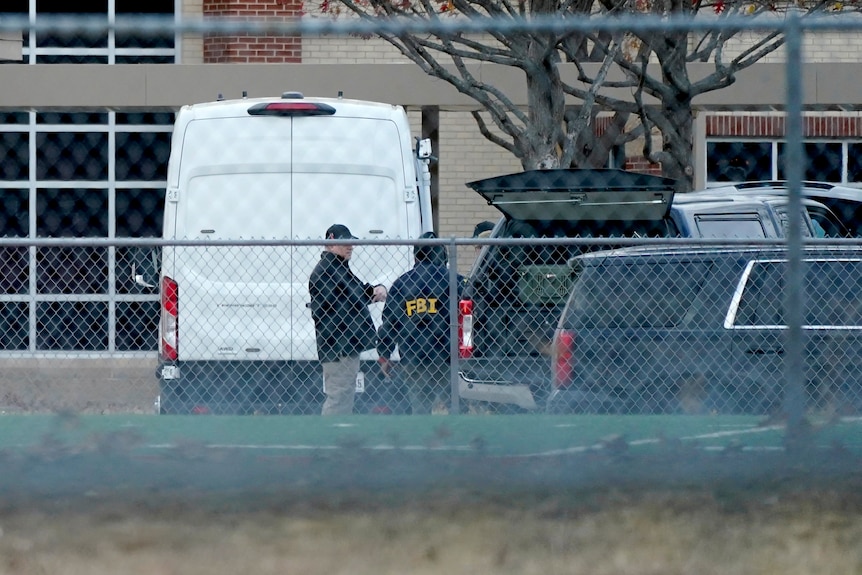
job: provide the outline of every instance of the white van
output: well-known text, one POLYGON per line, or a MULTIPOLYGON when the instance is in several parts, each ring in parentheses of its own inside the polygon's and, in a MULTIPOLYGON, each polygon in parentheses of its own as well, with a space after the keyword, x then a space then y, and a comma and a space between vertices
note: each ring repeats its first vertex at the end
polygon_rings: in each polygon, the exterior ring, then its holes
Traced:
MULTIPOLYGON (((308 98, 290 91, 279 98, 225 100, 185 106, 178 113, 173 134, 166 195, 163 237, 172 240, 205 240, 214 244, 165 246, 161 257, 161 311, 159 353, 159 413, 318 413, 324 398, 308 295, 308 278, 322 251, 322 245, 282 246, 270 240, 322 240, 326 229, 334 223, 345 224, 359 239, 413 239, 432 229, 429 170, 430 141, 413 139, 405 110, 395 105, 346 99, 308 98), (224 245, 223 240, 257 241, 259 245, 224 245)), ((411 246, 357 246, 350 266, 363 281, 388 286, 413 264, 411 246)), ((357 411, 393 411, 378 369, 372 367, 376 352, 369 351, 358 382, 357 411)), ((383 303, 371 306, 378 323, 383 303)))

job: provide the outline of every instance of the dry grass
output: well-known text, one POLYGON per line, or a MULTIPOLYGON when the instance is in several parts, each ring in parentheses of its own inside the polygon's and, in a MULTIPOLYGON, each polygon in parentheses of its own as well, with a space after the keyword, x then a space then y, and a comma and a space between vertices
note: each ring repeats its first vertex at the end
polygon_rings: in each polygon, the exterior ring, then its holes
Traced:
POLYGON ((0 574, 200 574, 229 573, 334 575, 425 574, 662 574, 857 574, 862 572, 862 501, 856 484, 841 488, 809 492, 798 487, 733 493, 710 490, 628 492, 609 490, 602 493, 497 497, 467 502, 450 494, 395 503, 359 504, 348 499, 314 502, 272 499, 243 512, 231 504, 165 502, 57 501, 50 505, 9 507, 0 514, 0 574))

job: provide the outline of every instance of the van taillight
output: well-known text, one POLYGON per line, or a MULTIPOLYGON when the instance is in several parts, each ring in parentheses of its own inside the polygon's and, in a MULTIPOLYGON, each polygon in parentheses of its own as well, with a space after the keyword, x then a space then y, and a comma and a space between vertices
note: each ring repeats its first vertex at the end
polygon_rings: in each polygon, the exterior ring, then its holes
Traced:
POLYGON ((336 112, 335 108, 326 104, 306 102, 272 102, 256 104, 247 109, 248 115, 259 116, 282 116, 291 117, 332 115, 336 112))
POLYGON ((470 300, 459 300, 458 328, 459 357, 464 358, 470 358, 473 354, 473 317, 472 312, 474 303, 470 300))
POLYGON ((167 360, 178 360, 178 286, 177 282, 166 276, 162 278, 161 293, 161 351, 162 359, 167 360))
POLYGON ((554 371, 553 378, 553 388, 558 389, 565 388, 571 385, 574 368, 575 336, 575 332, 570 330, 558 329, 555 336, 553 366, 554 371))

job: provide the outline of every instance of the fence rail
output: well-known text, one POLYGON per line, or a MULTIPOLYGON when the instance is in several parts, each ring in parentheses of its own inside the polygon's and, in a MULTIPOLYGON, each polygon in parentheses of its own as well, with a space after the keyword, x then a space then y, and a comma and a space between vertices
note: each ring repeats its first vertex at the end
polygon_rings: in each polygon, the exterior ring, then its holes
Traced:
POLYGON ((378 364, 377 340, 362 349, 356 411, 360 413, 678 413, 773 415, 787 409, 792 385, 801 385, 801 413, 857 415, 862 406, 860 342, 862 335, 862 239, 808 239, 799 248, 800 276, 788 275, 791 251, 785 238, 551 238, 384 240, 141 240, 3 238, 0 248, 61 249, 70 254, 87 247, 109 250, 135 249, 122 272, 137 293, 0 293, 4 320, 0 356, 7 379, 3 407, 18 411, 79 410, 83 412, 133 411, 172 413, 319 413, 325 398, 309 289, 310 272, 328 249, 354 245, 350 266, 361 281, 393 288, 396 277, 381 277, 382 263, 400 256, 409 270, 414 250, 444 250, 449 258, 431 292, 367 305, 377 329, 382 325, 386 305, 403 320, 420 313, 441 318, 436 333, 426 322, 399 347, 386 371, 378 364), (160 263, 170 257, 178 308, 174 358, 159 350, 164 333, 165 296, 160 263), (790 330, 785 298, 795 279, 802 303, 799 335, 790 330), (797 383, 789 369, 791 337, 800 337, 801 382, 797 383), (439 350, 426 361, 399 361, 404 346, 439 350), (134 352, 111 353, 109 341, 137 341, 134 352), (457 262, 479 260, 464 278, 457 273, 457 262), (129 328, 128 308, 134 304, 141 327, 129 328), (411 391, 412 381, 426 382, 411 391))

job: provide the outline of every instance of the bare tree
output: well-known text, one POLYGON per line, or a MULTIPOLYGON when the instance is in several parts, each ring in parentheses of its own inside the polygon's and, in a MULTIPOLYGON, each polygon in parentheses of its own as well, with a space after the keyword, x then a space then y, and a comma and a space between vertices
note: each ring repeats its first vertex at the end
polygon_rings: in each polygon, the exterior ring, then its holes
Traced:
MULTIPOLYGON (((692 188, 693 100, 701 94, 726 87, 734 83, 736 74, 783 46, 785 36, 773 30, 747 36, 743 49, 726 58, 725 47, 741 30, 717 26, 706 31, 678 29, 655 31, 586 32, 576 31, 552 32, 514 25, 511 30, 499 26, 482 34, 459 32, 412 33, 384 31, 378 34, 428 74, 446 81, 482 106, 473 115, 483 136, 514 154, 525 169, 604 166, 612 147, 641 138, 645 159, 660 164, 664 175, 679 180, 681 192, 692 188), (472 74, 468 62, 487 62, 521 69, 527 82, 527 109, 516 105, 505 93, 472 74), (707 76, 691 80, 688 63, 703 62, 715 64, 707 76), (598 138, 592 125, 599 111, 613 114, 607 128, 598 138), (575 66, 578 81, 566 83, 561 76, 561 62, 575 66), (653 135, 661 138, 661 149, 653 146, 653 135), (578 106, 567 105, 567 97, 580 102, 578 106), (620 89, 624 89, 632 97, 619 98, 620 89)), ((522 23, 529 18, 611 18, 628 14, 688 17, 706 13, 717 22, 744 14, 752 18, 778 16, 788 9, 802 10, 808 15, 834 10, 856 10, 830 0, 805 7, 801 1, 781 4, 766 0, 519 0, 516 4, 506 0, 323 0, 321 11, 330 14, 351 13, 365 20, 396 16, 434 20, 449 16, 471 19, 485 18, 522 23)))

